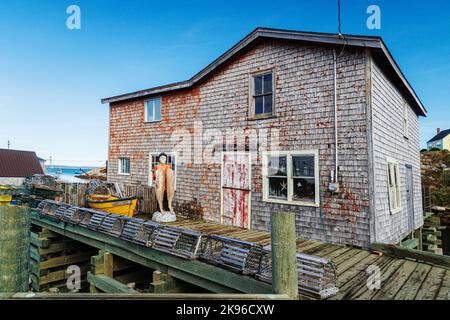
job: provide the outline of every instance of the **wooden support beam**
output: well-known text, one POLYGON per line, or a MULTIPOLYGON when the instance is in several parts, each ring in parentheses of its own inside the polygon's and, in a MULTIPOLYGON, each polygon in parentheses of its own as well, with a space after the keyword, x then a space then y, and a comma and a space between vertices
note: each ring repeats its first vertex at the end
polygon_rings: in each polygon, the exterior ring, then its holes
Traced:
POLYGON ((272 250, 272 267, 273 291, 277 294, 286 294, 292 298, 297 299, 298 297, 298 276, 296 252, 297 254, 296 241, 295 218, 295 213, 275 212, 271 217, 271 228, 272 242, 271 246, 272 250))
POLYGON ((450 256, 439 255, 432 253, 421 251, 404 248, 399 247, 394 245, 380 244, 376 243, 371 245, 370 248, 375 251, 380 251, 387 255, 400 258, 407 258, 432 264, 438 266, 446 268, 450 268, 450 256))
POLYGON ((139 292, 130 288, 126 285, 118 281, 104 275, 95 275, 88 271, 87 279, 91 286, 99 289, 104 292, 109 293, 137 293, 139 292))

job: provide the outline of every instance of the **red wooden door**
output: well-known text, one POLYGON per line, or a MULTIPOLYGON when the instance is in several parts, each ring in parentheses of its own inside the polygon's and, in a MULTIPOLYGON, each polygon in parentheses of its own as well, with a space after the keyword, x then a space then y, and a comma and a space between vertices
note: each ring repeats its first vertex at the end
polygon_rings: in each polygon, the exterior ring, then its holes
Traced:
POLYGON ((222 155, 222 200, 221 221, 223 224, 241 227, 244 228, 250 228, 250 216, 251 194, 251 159, 249 153, 227 152, 222 155))

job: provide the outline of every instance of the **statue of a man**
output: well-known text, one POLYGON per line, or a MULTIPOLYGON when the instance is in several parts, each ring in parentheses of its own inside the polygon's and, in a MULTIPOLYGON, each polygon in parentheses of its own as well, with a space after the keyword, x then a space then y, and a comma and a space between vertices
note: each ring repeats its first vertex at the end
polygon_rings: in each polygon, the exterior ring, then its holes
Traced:
POLYGON ((172 205, 174 194, 174 173, 170 164, 167 164, 167 156, 165 153, 161 153, 158 157, 158 163, 159 164, 155 165, 154 171, 153 178, 155 189, 156 198, 159 206, 159 212, 155 212, 152 219, 157 221, 164 222, 176 221, 176 216, 173 209, 172 205), (164 197, 166 193, 169 211, 165 211, 163 205, 164 197))

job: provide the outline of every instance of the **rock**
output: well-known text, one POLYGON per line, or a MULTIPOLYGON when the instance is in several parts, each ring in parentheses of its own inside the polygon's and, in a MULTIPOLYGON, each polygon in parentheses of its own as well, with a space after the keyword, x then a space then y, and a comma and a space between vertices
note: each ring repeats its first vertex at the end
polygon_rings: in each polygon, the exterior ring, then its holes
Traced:
POLYGON ((176 214, 169 211, 165 211, 161 213, 161 212, 158 211, 153 214, 152 219, 153 221, 162 222, 172 222, 176 221, 176 214))

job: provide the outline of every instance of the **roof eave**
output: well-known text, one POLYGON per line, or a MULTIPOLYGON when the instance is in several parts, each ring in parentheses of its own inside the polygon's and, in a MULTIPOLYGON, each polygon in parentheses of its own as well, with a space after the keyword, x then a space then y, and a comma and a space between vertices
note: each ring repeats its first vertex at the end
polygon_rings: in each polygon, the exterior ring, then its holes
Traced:
POLYGON ((410 84, 406 78, 396 62, 393 58, 390 52, 387 47, 381 39, 380 41, 381 49, 391 65, 395 72, 409 92, 415 103, 417 107, 418 115, 426 117, 427 115, 427 111, 421 101, 418 97, 415 91, 410 84))
POLYGON ((319 33, 309 33, 297 31, 260 28, 257 28, 201 71, 188 80, 169 85, 143 90, 102 99, 102 104, 108 103, 112 103, 140 98, 145 96, 154 95, 166 92, 190 88, 207 76, 257 39, 259 38, 280 39, 334 45, 340 45, 344 44, 351 46, 365 47, 381 51, 388 60, 394 71, 410 94, 412 100, 415 104, 417 114, 421 116, 426 116, 427 112, 425 108, 415 92, 403 74, 384 43, 380 37, 373 37, 348 35, 344 35, 345 39, 340 35, 319 33))

